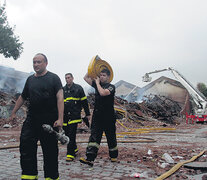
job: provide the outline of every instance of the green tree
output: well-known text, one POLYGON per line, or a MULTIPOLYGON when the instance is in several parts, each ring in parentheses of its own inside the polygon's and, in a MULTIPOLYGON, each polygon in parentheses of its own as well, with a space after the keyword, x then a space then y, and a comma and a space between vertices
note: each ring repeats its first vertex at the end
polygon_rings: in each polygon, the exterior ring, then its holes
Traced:
POLYGON ((20 42, 19 37, 14 34, 14 28, 11 28, 7 20, 7 16, 5 10, 5 5, 1 6, 0 4, 0 54, 3 54, 5 58, 8 58, 13 57, 14 60, 18 59, 23 51, 23 44, 24 43, 20 42))
POLYGON ((207 88, 205 84, 203 83, 198 83, 197 85, 197 89, 206 97, 207 97, 207 88))

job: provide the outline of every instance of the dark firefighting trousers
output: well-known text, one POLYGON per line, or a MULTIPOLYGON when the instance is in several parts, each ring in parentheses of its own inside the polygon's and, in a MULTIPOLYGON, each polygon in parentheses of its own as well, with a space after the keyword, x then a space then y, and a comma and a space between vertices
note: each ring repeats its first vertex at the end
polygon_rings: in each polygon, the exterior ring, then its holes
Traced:
POLYGON ((76 135, 77 127, 78 123, 74 123, 72 124, 68 124, 68 125, 63 127, 64 131, 65 131, 65 135, 69 137, 69 139, 70 139, 68 144, 67 147, 67 157, 74 159, 75 157, 76 152, 78 151, 76 143, 76 135))
POLYGON ((88 147, 87 145, 86 152, 87 160, 92 161, 94 161, 97 156, 103 133, 104 131, 106 136, 109 150, 109 154, 110 158, 117 158, 118 156, 118 150, 117 146, 116 133, 115 118, 112 116, 105 117, 100 115, 93 115, 92 119, 91 130, 91 134, 89 140, 88 147))
POLYGON ((27 116, 27 118, 23 124, 23 125, 20 137, 20 162, 22 170, 22 174, 21 179, 38 179, 37 158, 37 143, 39 139, 41 144, 43 154, 44 162, 44 177, 47 179, 55 180, 59 178, 58 167, 58 144, 55 136, 54 135, 44 131, 40 123, 39 125, 35 125, 31 122, 31 118, 27 116))

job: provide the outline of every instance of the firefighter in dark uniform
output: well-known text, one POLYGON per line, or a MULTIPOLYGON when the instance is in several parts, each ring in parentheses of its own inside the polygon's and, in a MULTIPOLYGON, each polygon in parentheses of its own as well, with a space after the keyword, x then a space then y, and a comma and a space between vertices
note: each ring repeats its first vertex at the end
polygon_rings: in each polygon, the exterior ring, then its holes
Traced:
POLYGON ((36 73, 30 76, 29 76, 27 80, 22 93, 18 99, 12 112, 10 119, 12 120, 16 117, 16 113, 26 100, 28 100, 29 104, 26 121, 24 121, 21 133, 20 140, 20 162, 22 170, 21 180, 34 180, 38 179, 37 158, 37 143, 39 139, 41 144, 43 154, 44 162, 44 175, 46 180, 59 180, 58 163, 58 144, 57 140, 55 136, 44 131, 42 127, 43 124, 48 124, 55 127, 53 128, 58 132, 58 127, 62 127, 63 121, 63 114, 64 108, 63 93, 62 84, 60 78, 55 74, 51 72, 47 71, 46 67, 48 63, 46 56, 40 53, 33 58, 33 67, 36 73))
POLYGON ((70 140, 68 145, 67 146, 67 154, 66 161, 73 161, 78 150, 76 143, 76 137, 77 125, 82 122, 81 115, 81 111, 83 107, 86 115, 83 119, 87 126, 89 127, 90 112, 89 110, 87 98, 82 87, 79 85, 74 83, 73 80, 74 79, 72 74, 68 72, 65 76, 66 84, 63 88, 64 94, 64 118, 63 129, 65 130, 65 134, 69 137, 70 140))
POLYGON ((103 132, 105 132, 107 140, 109 150, 109 154, 111 162, 117 162, 118 152, 116 136, 116 125, 115 127, 116 120, 114 110, 114 104, 115 86, 109 83, 110 71, 107 69, 103 69, 100 74, 100 78, 98 77, 97 77, 94 82, 88 75, 88 74, 85 75, 84 80, 90 85, 95 88, 95 104, 92 119, 91 130, 91 134, 90 136, 88 145, 86 149, 86 158, 80 158, 80 162, 88 165, 93 166, 93 162, 95 159, 97 155, 102 137, 103 132))

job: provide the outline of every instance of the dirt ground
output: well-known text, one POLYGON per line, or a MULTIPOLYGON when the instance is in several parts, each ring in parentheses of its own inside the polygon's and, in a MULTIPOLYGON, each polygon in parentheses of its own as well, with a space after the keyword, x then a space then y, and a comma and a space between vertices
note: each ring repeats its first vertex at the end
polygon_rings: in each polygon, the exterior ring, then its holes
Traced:
MULTIPOLYGON (((149 168, 156 172, 156 175, 159 176, 168 171, 179 162, 188 160, 197 155, 204 150, 206 150, 207 146, 206 138, 207 136, 207 128, 206 124, 186 124, 185 120, 180 119, 179 123, 175 125, 168 124, 158 121, 154 120, 150 121, 142 121, 142 127, 139 122, 133 122, 126 119, 117 121, 117 138, 118 142, 119 156, 118 160, 121 161, 123 160, 129 162, 127 163, 136 162, 138 166, 139 164, 144 165, 149 168), (174 163, 167 163, 165 158, 163 158, 163 153, 168 153, 174 161, 174 163)), ((21 129, 21 124, 15 126, 10 128, 3 128, 3 124, 1 120, 0 135, 0 148, 10 148, 14 146, 18 146, 19 142, 19 138, 21 129)), ((206 173, 206 169, 189 169, 183 166, 176 171, 167 179, 188 179, 192 176, 193 177, 199 174, 206 173)), ((79 126, 77 137, 78 144, 87 143, 90 134, 90 130, 82 123, 79 126)), ((98 156, 104 159, 108 158, 108 151, 107 146, 100 146, 98 156)), ((197 162, 207 162, 207 155, 205 152, 203 155, 195 160, 197 162)), ((79 154, 80 156, 85 154, 85 149, 80 144, 79 149, 79 154)), ((103 144, 106 140, 104 135, 102 140, 103 144)), ((65 154, 60 154, 60 156, 65 156, 65 154)), ((3 122, 8 123, 7 120, 3 122)))

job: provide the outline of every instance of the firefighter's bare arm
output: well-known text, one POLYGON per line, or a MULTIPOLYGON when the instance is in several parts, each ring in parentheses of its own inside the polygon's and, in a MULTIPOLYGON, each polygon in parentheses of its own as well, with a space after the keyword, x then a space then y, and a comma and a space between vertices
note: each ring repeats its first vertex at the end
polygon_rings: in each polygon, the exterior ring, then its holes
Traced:
POLYGON ((95 80, 95 82, 97 86, 98 91, 101 96, 106 96, 110 95, 110 91, 107 89, 103 89, 100 84, 100 79, 98 76, 95 80))
POLYGON ((92 85, 92 81, 93 81, 91 77, 88 76, 88 73, 86 73, 85 77, 84 75, 84 80, 90 85, 92 85))
POLYGON ((57 98, 58 115, 58 120, 54 122, 54 127, 62 127, 63 125, 63 119, 64 105, 63 93, 63 89, 60 89, 57 94, 56 96, 57 98))
POLYGON ((22 98, 21 94, 16 102, 14 109, 12 111, 11 115, 9 119, 12 120, 14 120, 16 117, 16 113, 24 103, 26 101, 22 98))

